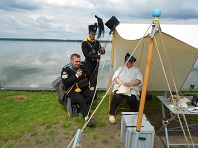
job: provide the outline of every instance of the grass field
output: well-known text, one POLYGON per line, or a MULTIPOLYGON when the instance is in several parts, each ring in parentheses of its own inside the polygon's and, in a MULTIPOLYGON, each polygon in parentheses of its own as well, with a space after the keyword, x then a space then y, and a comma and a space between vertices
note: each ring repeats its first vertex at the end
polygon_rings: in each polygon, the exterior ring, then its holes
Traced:
MULTIPOLYGON (((67 145, 75 134, 77 129, 83 127, 84 121, 81 115, 77 117, 69 117, 66 109, 58 104, 57 96, 57 92, 49 91, 40 91, 36 92, 26 91, 8 91, 0 90, 0 105, 1 103, 0 112, 0 147, 4 148, 15 147, 23 147, 20 143, 23 143, 24 147, 27 147, 34 143, 33 148, 36 144, 42 147, 50 147, 48 144, 58 136, 60 141, 54 141, 54 143, 59 142, 63 139, 68 139, 67 145), (64 138, 60 139, 60 133, 64 138)), ((110 143, 110 139, 114 138, 114 134, 110 135, 109 136, 105 128, 108 124, 108 95, 102 103, 96 112, 93 117, 97 120, 96 124, 94 128, 86 128, 84 131, 88 137, 91 133, 91 140, 97 140, 102 135, 106 135, 110 138, 101 138, 100 141, 103 145, 110 143)), ((145 108, 145 113, 149 115, 155 112, 161 112, 161 107, 160 103, 155 96, 162 95, 162 92, 152 92, 153 96, 151 100, 146 101, 145 108)), ((117 114, 120 114, 122 110, 127 110, 126 104, 122 103, 117 111, 117 114)), ((92 112, 96 107, 101 99, 94 100, 92 108, 92 112)), ((98 92, 100 98, 104 97, 105 92, 100 91, 102 92, 98 92)), ((117 116, 117 119, 120 120, 121 116, 117 116)), ((60 145, 54 147, 62 147, 60 145)), ((184 93, 190 93, 189 91, 184 93)), ((198 92, 192 92, 197 94, 198 92)), ((193 118, 190 120, 194 120, 193 118)), ((116 147, 120 147, 119 145, 116 147)))

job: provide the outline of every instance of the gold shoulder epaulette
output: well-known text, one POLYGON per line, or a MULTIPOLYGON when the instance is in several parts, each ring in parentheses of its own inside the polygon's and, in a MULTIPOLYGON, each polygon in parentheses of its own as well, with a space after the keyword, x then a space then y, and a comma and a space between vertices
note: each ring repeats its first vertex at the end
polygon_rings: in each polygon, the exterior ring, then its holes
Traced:
POLYGON ((87 39, 83 39, 85 40, 82 40, 82 42, 87 41, 87 39))

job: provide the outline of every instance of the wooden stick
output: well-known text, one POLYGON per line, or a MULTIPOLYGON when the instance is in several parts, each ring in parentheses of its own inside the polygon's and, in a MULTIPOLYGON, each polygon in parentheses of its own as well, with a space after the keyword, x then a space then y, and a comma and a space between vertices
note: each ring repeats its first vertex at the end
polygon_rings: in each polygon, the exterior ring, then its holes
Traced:
MULTIPOLYGON (((115 32, 115 30, 113 33, 112 44, 111 59, 110 67, 111 65, 110 70, 109 85, 110 86, 112 85, 113 81, 112 82, 113 73, 114 59, 114 50, 115 52, 114 48, 115 34, 114 36, 115 32)), ((109 93, 109 109, 110 111, 110 106, 112 99, 112 87, 111 87, 109 93)))
POLYGON ((145 70, 144 79, 142 90, 140 104, 138 115, 138 117, 136 131, 140 132, 141 125, 142 121, 142 117, 143 115, 145 102, 147 89, 149 80, 150 73, 151 63, 152 63, 152 59, 154 48, 154 40, 155 39, 151 38, 149 47, 148 52, 147 61, 145 70))

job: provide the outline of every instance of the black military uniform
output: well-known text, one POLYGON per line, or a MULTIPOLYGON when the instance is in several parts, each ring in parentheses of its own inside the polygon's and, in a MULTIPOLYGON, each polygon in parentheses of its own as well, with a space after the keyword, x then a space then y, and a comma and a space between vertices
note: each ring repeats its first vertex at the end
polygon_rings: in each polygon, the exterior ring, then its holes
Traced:
POLYGON ((79 106, 82 112, 83 119, 84 118, 88 115, 89 107, 91 103, 94 93, 94 91, 91 91, 89 87, 93 87, 93 77, 92 75, 86 67, 82 64, 80 64, 80 68, 82 71, 82 76, 78 77, 76 74, 76 73, 78 69, 74 67, 70 62, 69 64, 65 65, 62 70, 61 75, 62 82, 64 83, 64 88, 69 97, 75 101, 79 106))
MULTIPOLYGON (((99 49, 101 49, 101 45, 99 41, 95 39, 96 40, 92 40, 89 36, 88 38, 82 41, 82 51, 85 57, 85 63, 84 63, 85 65, 88 69, 93 75, 94 79, 94 86, 96 86, 97 82, 97 78, 98 70, 99 66, 100 54, 105 54, 99 49)), ((89 25, 89 32, 91 32, 95 34, 96 34, 97 28, 97 24, 93 24, 95 25, 89 25)))

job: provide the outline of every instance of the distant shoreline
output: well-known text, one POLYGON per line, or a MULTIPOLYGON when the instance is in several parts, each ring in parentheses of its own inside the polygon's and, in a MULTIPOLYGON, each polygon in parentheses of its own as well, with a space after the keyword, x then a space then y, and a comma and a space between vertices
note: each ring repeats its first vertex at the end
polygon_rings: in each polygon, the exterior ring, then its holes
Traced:
MULTIPOLYGON (((0 38, 0 42, 2 40, 6 41, 4 40, 9 41, 41 41, 56 42, 82 42, 82 40, 67 39, 37 39, 23 38, 0 38)), ((100 42, 110 42, 107 40, 100 40, 100 42)))

